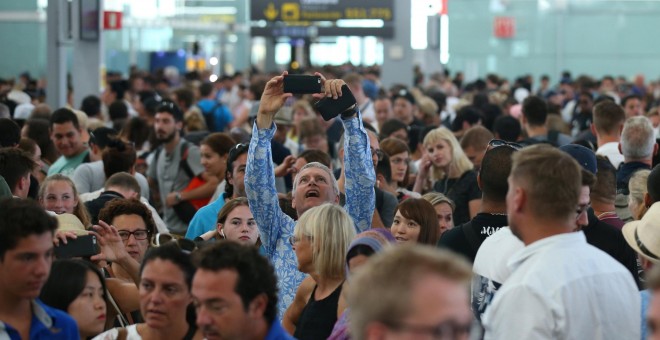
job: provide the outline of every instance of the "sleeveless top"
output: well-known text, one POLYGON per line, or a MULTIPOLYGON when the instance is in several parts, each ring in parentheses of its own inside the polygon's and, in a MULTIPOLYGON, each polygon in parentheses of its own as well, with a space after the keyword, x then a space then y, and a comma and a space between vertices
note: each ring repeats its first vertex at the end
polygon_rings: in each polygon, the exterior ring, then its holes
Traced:
POLYGON ((309 340, 328 339, 337 320, 338 304, 343 282, 328 296, 324 299, 317 301, 314 297, 317 286, 315 286, 311 296, 307 304, 304 308, 300 316, 299 321, 294 334, 295 338, 301 340, 309 340))

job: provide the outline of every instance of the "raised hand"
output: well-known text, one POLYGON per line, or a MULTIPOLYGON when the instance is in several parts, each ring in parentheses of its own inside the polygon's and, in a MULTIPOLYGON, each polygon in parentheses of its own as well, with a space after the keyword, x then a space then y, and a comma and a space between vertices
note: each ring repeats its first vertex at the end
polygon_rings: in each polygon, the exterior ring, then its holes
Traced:
POLYGON ((91 257, 91 261, 99 261, 116 262, 125 259, 130 256, 126 250, 124 243, 120 236, 116 227, 107 224, 106 222, 99 220, 99 224, 92 226, 93 230, 90 233, 96 236, 100 249, 100 253, 91 257))
POLYGON ((284 71, 281 75, 274 77, 267 82, 263 93, 260 100, 257 118, 257 126, 260 128, 270 128, 274 116, 284 104, 287 98, 291 97, 292 93, 285 93, 283 85, 284 76, 288 75, 288 71, 284 71))
POLYGON ((276 167, 274 171, 275 173, 275 177, 282 177, 287 175, 296 171, 297 170, 293 168, 294 163, 296 162, 296 158, 294 156, 290 155, 285 158, 281 164, 276 167))
POLYGON ((325 97, 331 97, 334 99, 336 99, 343 95, 342 94, 341 87, 346 83, 341 79, 334 79, 328 80, 320 73, 316 71, 315 75, 321 77, 321 83, 324 93, 316 94, 311 95, 316 99, 319 100, 325 97))
POLYGON ((64 231, 60 230, 55 233, 54 237, 53 242, 56 247, 61 245, 59 244, 66 244, 68 243, 67 239, 76 239, 77 237, 76 233, 72 231, 64 231))

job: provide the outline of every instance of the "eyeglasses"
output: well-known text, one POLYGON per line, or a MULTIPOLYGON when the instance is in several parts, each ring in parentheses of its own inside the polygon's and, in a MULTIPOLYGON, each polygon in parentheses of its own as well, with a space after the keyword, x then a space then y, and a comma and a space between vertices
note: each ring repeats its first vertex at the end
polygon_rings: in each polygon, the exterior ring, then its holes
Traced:
POLYGON ((148 238, 149 234, 148 230, 137 230, 132 232, 123 230, 118 231, 118 233, 123 241, 127 241, 130 237, 132 234, 136 240, 144 240, 148 238))
POLYGON ((498 139, 494 139, 490 141, 489 140, 488 147, 489 151, 490 149, 502 146, 506 146, 511 148, 515 150, 518 150, 522 149, 522 145, 518 143, 510 142, 498 139))
POLYGON ((589 202, 588 204, 580 205, 576 210, 577 215, 578 217, 580 216, 588 210, 591 206, 591 205, 589 202))
MULTIPOLYGON (((293 246, 299 242, 300 242, 302 238, 296 237, 297 236, 292 236, 288 238, 289 242, 292 246, 293 246)), ((306 239, 311 240, 312 240, 312 237, 310 236, 304 236, 306 239)))
POLYGON ((448 320, 434 326, 413 325, 402 323, 385 323, 391 328, 397 331, 407 332, 430 335, 433 339, 453 339, 457 338, 461 335, 470 334, 471 330, 476 326, 473 323, 461 324, 453 320, 448 320))
POLYGON ((384 154, 381 149, 374 149, 370 147, 371 154, 372 158, 375 156, 377 157, 378 161, 382 161, 384 154))
POLYGON ((157 233, 152 242, 152 246, 157 247, 163 246, 167 244, 174 244, 184 252, 189 254, 190 253, 197 249, 197 244, 193 241, 188 239, 182 238, 178 239, 173 235, 165 233, 157 233))

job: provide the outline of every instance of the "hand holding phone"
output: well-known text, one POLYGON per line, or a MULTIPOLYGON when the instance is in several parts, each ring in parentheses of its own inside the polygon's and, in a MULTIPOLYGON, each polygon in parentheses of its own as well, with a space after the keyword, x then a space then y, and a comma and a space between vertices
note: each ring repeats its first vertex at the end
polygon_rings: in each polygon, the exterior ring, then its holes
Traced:
POLYGON ((357 104, 355 98, 349 88, 345 83, 341 88, 342 95, 335 99, 332 97, 325 97, 320 100, 314 104, 314 108, 321 114, 324 120, 328 121, 336 117, 340 114, 351 108, 353 106, 357 104))
POLYGON ((83 235, 73 239, 68 239, 66 244, 60 244, 54 248, 55 256, 58 258, 87 257, 90 257, 99 253, 99 249, 97 241, 96 236, 92 235, 83 235))

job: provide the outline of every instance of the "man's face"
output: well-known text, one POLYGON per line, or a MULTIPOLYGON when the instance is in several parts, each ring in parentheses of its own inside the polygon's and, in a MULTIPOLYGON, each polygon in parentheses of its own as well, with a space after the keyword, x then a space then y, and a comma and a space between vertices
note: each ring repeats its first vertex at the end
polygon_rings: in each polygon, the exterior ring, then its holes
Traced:
POLYGON ((651 299, 647 312, 646 321, 648 329, 648 334, 647 339, 652 340, 660 340, 660 294, 658 290, 654 290, 651 299))
POLYGON ((472 318, 472 314, 470 310, 468 292, 464 285, 454 282, 435 274, 427 274, 416 280, 411 290, 410 311, 400 323, 403 327, 387 328, 382 338, 395 340, 412 339, 418 340, 433 339, 468 339, 472 318), (439 337, 429 330, 443 328, 447 333, 439 337), (420 331, 420 329, 427 329, 430 331, 420 331))
POLYGON ((394 116, 408 125, 413 119, 414 111, 414 105, 410 102, 404 98, 399 97, 394 100, 393 108, 394 116))
POLYGON ((84 150, 84 145, 81 138, 81 131, 74 126, 73 122, 66 122, 61 124, 56 123, 52 125, 51 132, 51 138, 57 150, 66 157, 72 157, 77 155, 84 150))
POLYGON ((12 249, 5 252, 4 256, 0 261, 0 290, 4 296, 11 296, 18 299, 35 299, 39 294, 48 277, 53 259, 53 235, 50 231, 42 234, 32 234, 24 238, 20 238, 17 245, 12 249))
POLYGON ((580 95, 579 100, 579 105, 581 112, 591 112, 591 110, 593 105, 593 101, 591 97, 586 95, 580 95))
POLYGON ((338 203, 338 196, 334 191, 332 184, 332 180, 327 172, 319 168, 313 167, 302 170, 296 177, 297 184, 292 203, 292 207, 297 210, 299 216, 310 208, 326 203, 338 203))
POLYGON ((236 271, 224 269, 216 272, 199 268, 195 274, 191 291, 197 314, 196 323, 203 333, 206 339, 235 339, 250 338, 250 334, 253 329, 251 325, 255 323, 259 318, 263 318, 263 310, 252 303, 245 309, 241 297, 234 291, 239 277, 236 271))
POLYGON ((374 167, 374 171, 378 164, 378 153, 380 150, 378 138, 373 134, 368 132, 369 142, 372 158, 372 162, 374 167))
POLYGON ((323 153, 328 153, 329 149, 328 150, 328 145, 327 136, 319 135, 313 135, 305 138, 302 142, 306 150, 319 150, 325 152, 323 153))
POLYGON ((485 149, 481 150, 476 149, 471 146, 467 146, 469 147, 464 148, 464 152, 471 162, 473 163, 476 170, 480 169, 481 164, 486 151, 485 149))
POLYGON ((168 143, 174 139, 177 133, 181 128, 182 123, 175 120, 173 115, 167 112, 159 112, 155 114, 154 128, 156 132, 156 136, 158 140, 164 143, 168 143))
POLYGON ((590 205, 590 191, 589 186, 582 186, 578 202, 578 206, 576 212, 577 212, 576 219, 576 230, 580 230, 588 225, 588 209, 590 205))
POLYGON ((374 106, 375 116, 379 126, 381 126, 386 121, 393 118, 393 114, 392 105, 390 99, 379 99, 374 102, 374 106))
POLYGON ((624 110, 627 119, 628 118, 636 116, 643 114, 642 113, 642 109, 640 100, 636 98, 632 98, 627 101, 625 105, 624 110))
POLYGON ((245 187, 244 183, 246 163, 247 163, 247 152, 240 155, 232 164, 233 168, 230 180, 233 187, 233 192, 234 198, 239 197, 246 197, 245 187))

